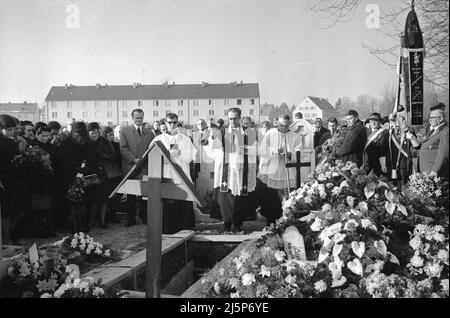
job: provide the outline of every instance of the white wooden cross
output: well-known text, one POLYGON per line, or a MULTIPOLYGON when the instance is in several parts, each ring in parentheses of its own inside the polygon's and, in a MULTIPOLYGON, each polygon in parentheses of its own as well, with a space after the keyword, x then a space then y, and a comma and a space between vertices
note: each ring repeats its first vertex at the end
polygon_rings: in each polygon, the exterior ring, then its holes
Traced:
POLYGON ((147 244, 145 280, 145 290, 147 299, 151 297, 156 298, 160 298, 161 257, 162 235, 162 199, 169 199, 191 201, 197 202, 200 206, 207 206, 203 198, 199 196, 193 184, 179 166, 171 160, 169 152, 161 141, 157 141, 147 150, 138 163, 134 166, 117 187, 109 196, 110 199, 117 193, 123 193, 148 197, 147 204, 147 244), (165 160, 181 182, 182 183, 174 183, 174 180, 163 177, 164 173, 163 169, 164 165, 165 160), (144 180, 131 179, 136 177, 148 162, 148 176, 144 176, 144 180))

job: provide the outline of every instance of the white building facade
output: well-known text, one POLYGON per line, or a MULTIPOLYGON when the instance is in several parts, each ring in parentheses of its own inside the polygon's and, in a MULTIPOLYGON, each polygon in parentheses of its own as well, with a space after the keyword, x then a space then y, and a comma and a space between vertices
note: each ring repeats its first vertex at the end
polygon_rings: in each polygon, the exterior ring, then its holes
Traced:
POLYGON ((241 108, 243 116, 249 115, 254 121, 259 122, 260 108, 259 85, 255 83, 234 83, 227 84, 182 84, 142 85, 138 83, 129 86, 117 85, 73 86, 75 85, 53 86, 50 90, 45 101, 45 107, 48 121, 57 121, 64 125, 73 119, 89 122, 95 121, 104 126, 123 125, 128 125, 132 123, 131 112, 138 107, 143 110, 145 114, 144 121, 151 122, 165 118, 166 114, 172 112, 178 115, 181 122, 185 125, 195 125, 197 119, 214 120, 227 118, 227 109, 233 107, 241 108))
POLYGON ((301 112, 304 120, 313 121, 317 118, 321 118, 324 122, 330 117, 336 117, 337 115, 335 107, 330 104, 327 99, 322 98, 318 97, 308 96, 294 109, 292 116, 294 117, 297 112, 301 112))

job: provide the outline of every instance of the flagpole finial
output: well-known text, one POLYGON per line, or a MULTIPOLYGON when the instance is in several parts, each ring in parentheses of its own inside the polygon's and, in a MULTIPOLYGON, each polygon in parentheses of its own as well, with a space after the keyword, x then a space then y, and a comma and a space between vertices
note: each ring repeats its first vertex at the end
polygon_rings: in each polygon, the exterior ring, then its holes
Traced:
POLYGON ((412 0, 411 3, 411 7, 413 11, 414 9, 415 0, 412 0))

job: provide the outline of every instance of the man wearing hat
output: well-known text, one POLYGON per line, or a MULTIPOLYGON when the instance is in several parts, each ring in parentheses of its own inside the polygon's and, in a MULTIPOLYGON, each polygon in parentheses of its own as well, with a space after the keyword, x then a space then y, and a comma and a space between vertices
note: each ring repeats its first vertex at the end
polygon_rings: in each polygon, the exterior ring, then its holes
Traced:
POLYGON ((387 168, 387 158, 389 150, 389 132, 385 128, 381 126, 382 120, 380 113, 372 113, 368 119, 370 126, 370 134, 367 139, 364 149, 363 156, 364 164, 364 168, 368 174, 372 171, 378 176, 382 175, 387 176, 388 169, 387 168))
POLYGON ((419 168, 421 172, 428 172, 435 171, 440 177, 449 178, 449 170, 448 166, 449 162, 449 130, 447 122, 446 124, 445 113, 443 107, 444 105, 440 103, 430 109, 429 121, 430 129, 424 140, 422 142, 419 154, 419 168))

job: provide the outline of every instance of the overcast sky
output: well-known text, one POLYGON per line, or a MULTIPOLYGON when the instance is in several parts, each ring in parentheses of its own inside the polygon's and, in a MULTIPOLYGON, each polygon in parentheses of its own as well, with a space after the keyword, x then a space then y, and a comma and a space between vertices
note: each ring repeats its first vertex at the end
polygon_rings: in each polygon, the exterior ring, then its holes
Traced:
POLYGON ((363 93, 379 96, 386 80, 395 81, 395 71, 389 69, 362 47, 362 41, 377 46, 388 46, 393 43, 365 25, 368 14, 365 10, 368 4, 378 4, 382 10, 401 5, 400 0, 363 0, 352 21, 327 29, 320 28, 327 23, 305 7, 305 1, 297 0, 88 0, 77 1, 57 0, 0 0, 0 102, 17 102, 30 101, 43 102, 51 86, 72 83, 76 85, 115 84, 131 84, 137 81, 146 84, 161 84, 166 80, 180 84, 208 82, 213 83, 228 83, 233 81, 256 82, 260 85, 261 102, 297 104, 307 95, 326 97, 333 103, 341 96, 356 96, 363 93), (80 15, 79 28, 68 28, 66 22, 73 26, 73 11, 66 12, 68 4, 77 4, 80 15))

